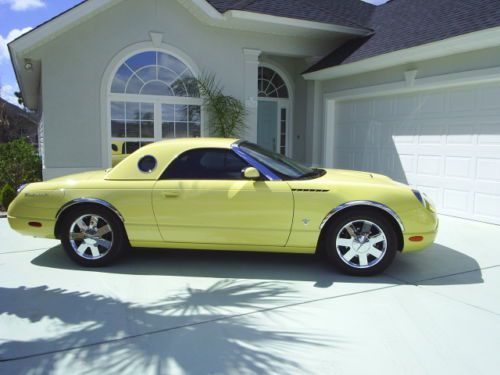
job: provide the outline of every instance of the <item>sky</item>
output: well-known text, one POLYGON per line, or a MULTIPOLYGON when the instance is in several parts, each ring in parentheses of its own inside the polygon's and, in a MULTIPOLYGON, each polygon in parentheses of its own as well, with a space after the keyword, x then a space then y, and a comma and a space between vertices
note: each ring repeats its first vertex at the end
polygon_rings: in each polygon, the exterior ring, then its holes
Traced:
MULTIPOLYGON (((0 97, 1 97, 17 105, 17 100, 14 95, 14 91, 18 91, 18 87, 10 60, 7 45, 9 42, 42 23, 81 2, 81 0, 0 0, 0 97)), ((388 1, 386 0, 364 0, 362 1, 378 4, 388 1)))

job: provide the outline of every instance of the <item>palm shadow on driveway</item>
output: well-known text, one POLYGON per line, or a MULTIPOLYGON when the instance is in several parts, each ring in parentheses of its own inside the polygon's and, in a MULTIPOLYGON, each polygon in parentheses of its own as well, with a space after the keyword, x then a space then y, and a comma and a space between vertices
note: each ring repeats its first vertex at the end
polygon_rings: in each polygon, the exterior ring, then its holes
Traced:
POLYGON ((281 254, 241 252, 149 249, 132 249, 116 264, 103 268, 82 268, 69 260, 60 246, 53 247, 32 260, 32 264, 42 267, 121 274, 196 277, 205 277, 225 279, 293 281, 306 281, 313 282, 315 287, 328 288, 337 282, 360 283, 377 283, 442 285, 462 283, 467 284, 483 283, 483 279, 479 264, 475 259, 458 251, 439 244, 434 244, 425 251, 406 254, 397 254, 394 262, 382 275, 366 278, 353 277, 341 274, 332 268, 322 256, 295 254, 281 254), (448 276, 466 273, 458 282, 456 278, 451 281, 448 276))
POLYGON ((77 371, 102 373, 141 374, 148 372, 156 374, 170 374, 173 368, 189 374, 264 373, 288 373, 294 370, 300 372, 301 365, 291 356, 286 355, 286 350, 311 350, 323 346, 335 347, 336 341, 321 334, 310 334, 282 330, 279 323, 281 318, 279 312, 264 312, 273 324, 263 325, 252 317, 251 312, 232 315, 226 309, 236 306, 254 310, 263 302, 280 302, 282 294, 288 294, 286 286, 265 282, 242 283, 235 281, 221 280, 204 290, 187 288, 184 293, 173 295, 149 304, 142 305, 124 301, 117 298, 87 292, 83 293, 45 286, 9 288, 0 287, 0 300, 5 301, 0 312, 27 321, 32 325, 50 323, 51 329, 42 336, 28 340, 14 339, 0 341, 0 372, 20 374, 46 374, 61 370, 61 362, 76 362, 77 371))
POLYGON ((84 271, 124 275, 199 277, 221 279, 202 289, 188 287, 147 304, 133 303, 111 295, 62 289, 47 286, 0 288, 1 315, 13 316, 35 326, 49 324, 50 331, 40 337, 35 336, 28 340, 18 339, 17 333, 11 333, 12 339, 0 341, 0 369, 6 373, 26 374, 51 373, 68 363, 85 363, 86 370, 107 373, 141 373, 170 374, 173 368, 189 374, 226 373, 301 373, 305 371, 292 353, 299 352, 303 353, 324 347, 331 348, 352 345, 347 337, 333 337, 322 332, 296 332, 283 329, 285 320, 291 318, 276 307, 293 305, 298 292, 290 281, 312 282, 316 287, 331 288, 337 283, 379 283, 387 285, 409 284, 436 285, 480 283, 484 281, 478 264, 472 257, 437 244, 423 253, 399 255, 384 275, 370 278, 348 277, 335 272, 319 257, 303 255, 241 253, 203 251, 169 251, 146 249, 131 250, 117 265, 99 269, 83 269, 70 261, 59 246, 49 249, 32 260, 34 266, 66 270, 84 271), (447 278, 446 275, 464 272, 465 278, 447 278))

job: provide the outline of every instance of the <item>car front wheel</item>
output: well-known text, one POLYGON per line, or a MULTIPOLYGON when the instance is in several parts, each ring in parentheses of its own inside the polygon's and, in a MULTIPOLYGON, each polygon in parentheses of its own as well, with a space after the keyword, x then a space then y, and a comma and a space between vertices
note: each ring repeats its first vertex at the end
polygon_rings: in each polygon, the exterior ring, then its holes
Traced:
POLYGON ((123 251, 127 243, 123 226, 119 219, 105 208, 95 207, 81 207, 73 210, 65 216, 62 224, 61 237, 61 242, 67 254, 72 260, 81 265, 89 267, 95 267, 108 265, 114 261, 123 251))
POLYGON ((356 210, 342 215, 337 218, 333 218, 334 222, 328 227, 326 249, 328 257, 335 266, 347 274, 358 276, 369 276, 377 274, 386 269, 392 262, 397 251, 397 235, 392 224, 385 215, 371 210, 356 210))

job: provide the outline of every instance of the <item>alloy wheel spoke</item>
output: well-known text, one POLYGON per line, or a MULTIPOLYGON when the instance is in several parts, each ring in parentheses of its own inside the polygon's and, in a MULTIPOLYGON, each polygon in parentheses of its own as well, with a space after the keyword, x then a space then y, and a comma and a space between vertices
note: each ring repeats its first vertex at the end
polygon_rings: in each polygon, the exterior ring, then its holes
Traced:
POLYGON ((90 249, 93 257, 99 257, 100 255, 100 253, 97 247, 98 246, 89 246, 90 249))
POLYGON ((96 239, 96 244, 102 246, 107 250, 111 247, 112 243, 113 242, 100 238, 98 239, 96 239))
POLYGON ((343 256, 345 260, 350 261, 358 254, 353 249, 349 249, 343 256))
POLYGON ((70 235, 70 239, 73 240, 80 240, 78 241, 84 240, 85 236, 86 235, 82 232, 71 232, 70 235))
POLYGON ((83 255, 85 252, 89 247, 90 246, 86 243, 82 243, 81 246, 80 244, 76 250, 79 255, 83 255))
POLYGON ((83 218, 80 218, 76 223, 76 225, 80 228, 82 232, 88 230, 88 227, 83 220, 83 218))
POLYGON ((348 232, 351 237, 356 237, 356 230, 355 228, 352 224, 345 227, 345 228, 347 232, 348 232))
POLYGON ((337 243, 337 246, 352 247, 352 239, 341 238, 337 238, 336 245, 337 243))
POLYGON ((101 237, 110 232, 111 232, 111 230, 110 226, 106 224, 97 230, 96 235, 96 236, 101 237))
POLYGON ((368 253, 375 257, 377 259, 381 257, 383 253, 382 251, 372 246, 368 251, 368 253))
POLYGON ((361 253, 359 254, 358 255, 359 261, 359 265, 362 266, 367 266, 368 264, 368 258, 366 253, 361 253))
POLYGON ((370 237, 369 238, 369 242, 372 246, 383 241, 385 241, 385 236, 382 234, 380 233, 374 236, 370 237))

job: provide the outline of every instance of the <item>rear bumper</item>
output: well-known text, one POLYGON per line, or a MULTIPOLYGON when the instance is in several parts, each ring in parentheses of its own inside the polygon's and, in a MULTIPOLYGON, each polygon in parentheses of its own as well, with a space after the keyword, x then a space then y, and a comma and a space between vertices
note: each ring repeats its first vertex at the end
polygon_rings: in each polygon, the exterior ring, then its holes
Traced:
POLYGON ((21 234, 31 236, 43 238, 49 238, 54 239, 55 220, 44 219, 34 218, 19 218, 11 216, 8 216, 8 221, 11 228, 17 232, 21 234), (30 226, 30 222, 40 223, 42 225, 39 227, 30 226))

